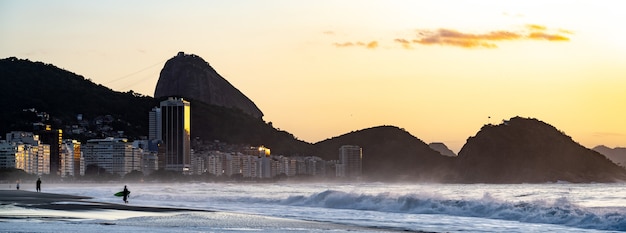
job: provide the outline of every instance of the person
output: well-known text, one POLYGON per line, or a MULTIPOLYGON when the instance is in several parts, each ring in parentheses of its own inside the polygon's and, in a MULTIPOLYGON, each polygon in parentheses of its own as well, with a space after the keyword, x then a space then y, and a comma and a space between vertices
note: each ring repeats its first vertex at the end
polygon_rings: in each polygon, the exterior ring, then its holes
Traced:
POLYGON ((16 186, 17 190, 21 189, 20 188, 20 184, 19 181, 17 181, 16 186))
POLYGON ((126 203, 128 203, 128 199, 130 192, 127 188, 126 184, 124 187, 123 194, 123 201, 126 203))
POLYGON ((41 181, 39 177, 38 180, 36 182, 36 191, 39 192, 41 191, 41 181))

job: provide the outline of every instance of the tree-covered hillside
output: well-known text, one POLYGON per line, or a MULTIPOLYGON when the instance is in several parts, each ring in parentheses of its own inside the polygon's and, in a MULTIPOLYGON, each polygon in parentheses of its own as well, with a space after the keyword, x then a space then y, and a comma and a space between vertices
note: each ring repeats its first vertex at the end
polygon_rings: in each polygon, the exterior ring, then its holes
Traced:
POLYGON ((57 129, 63 129, 67 125, 78 124, 77 115, 82 114, 83 118, 92 120, 102 116, 110 115, 116 121, 110 123, 119 131, 125 131, 126 135, 132 138, 147 134, 148 130, 147 113, 156 103, 153 98, 137 94, 131 91, 124 93, 114 91, 104 86, 96 84, 80 75, 58 68, 53 65, 19 59, 13 57, 0 60, 0 105, 2 109, 0 113, 0 133, 4 134, 11 130, 32 130, 32 113, 23 111, 25 109, 35 109, 39 112, 47 112, 51 118, 45 123, 50 124, 57 129))

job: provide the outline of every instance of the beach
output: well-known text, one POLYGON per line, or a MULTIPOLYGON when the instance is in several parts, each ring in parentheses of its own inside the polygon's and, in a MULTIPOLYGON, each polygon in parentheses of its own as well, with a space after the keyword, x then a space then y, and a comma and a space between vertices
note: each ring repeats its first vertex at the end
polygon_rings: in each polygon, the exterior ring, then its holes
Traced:
POLYGON ((201 209, 130 205, 95 201, 90 197, 84 196, 15 190, 0 190, 0 232, 111 232, 134 231, 171 232, 175 226, 175 232, 243 232, 251 231, 274 232, 315 232, 328 231, 343 232, 347 231, 370 232, 392 232, 394 229, 381 229, 322 222, 272 217, 252 214, 217 211, 201 209))

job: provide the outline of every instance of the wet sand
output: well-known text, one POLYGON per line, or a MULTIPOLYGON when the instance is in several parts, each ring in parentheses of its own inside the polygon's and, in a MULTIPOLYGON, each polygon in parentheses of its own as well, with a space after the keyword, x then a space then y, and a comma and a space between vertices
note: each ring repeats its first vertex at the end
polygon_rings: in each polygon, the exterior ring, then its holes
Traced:
MULTIPOLYGON (((186 208, 160 207, 138 206, 91 201, 91 197, 60 194, 15 190, 0 190, 0 206, 9 205, 32 209, 37 209, 61 211, 69 211, 65 213, 77 213, 80 219, 85 214, 106 210, 125 211, 132 211, 141 215, 151 215, 151 213, 174 214, 198 213, 202 215, 203 223, 210 226, 210 231, 221 231, 225 229, 232 229, 224 231, 231 231, 238 228, 259 230, 266 232, 290 232, 294 229, 304 229, 313 232, 328 231, 351 232, 395 232, 399 230, 389 229, 381 229, 374 227, 364 227, 322 222, 278 218, 248 214, 232 213, 186 208)), ((19 224, 20 229, 32 232, 50 232, 36 224, 22 225, 20 223, 14 223, 12 219, 45 219, 46 221, 76 218, 67 216, 49 216, 36 214, 31 216, 4 214, 0 212, 0 222, 6 225, 0 224, 0 232, 5 226, 8 231, 18 226, 14 224, 19 224)), ((111 227, 124 225, 119 223, 103 220, 103 222, 95 226, 94 230, 105 225, 111 227)), ((70 232, 81 226, 76 224, 65 224, 61 230, 70 232)), ((106 228, 108 232, 115 232, 125 228, 106 228)))
POLYGON ((91 197, 69 195, 27 191, 19 190, 0 190, 0 204, 4 205, 11 204, 21 207, 32 208, 55 210, 74 211, 103 210, 116 210, 135 211, 158 212, 194 211, 213 212, 208 210, 189 209, 183 208, 157 207, 137 206, 100 202, 90 201, 91 197))

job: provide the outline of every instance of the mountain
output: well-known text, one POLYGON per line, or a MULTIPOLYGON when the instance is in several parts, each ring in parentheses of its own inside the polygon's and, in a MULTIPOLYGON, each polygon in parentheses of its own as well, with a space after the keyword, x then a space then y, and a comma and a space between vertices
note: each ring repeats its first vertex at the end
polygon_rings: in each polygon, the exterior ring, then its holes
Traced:
POLYGON ((159 98, 172 96, 183 97, 187 99, 193 99, 208 104, 231 108, 239 109, 248 114, 257 118, 261 118, 263 114, 259 108, 247 97, 220 75, 203 59, 196 55, 179 52, 178 55, 168 60, 161 71, 159 79, 155 90, 154 97, 159 98))
POLYGON ((434 150, 439 152, 440 154, 446 156, 454 157, 458 156, 443 143, 438 142, 434 142, 427 145, 434 150))
POLYGON ((534 119, 515 117, 498 125, 485 125, 474 137, 470 137, 459 153, 458 158, 458 171, 462 182, 501 183, 517 183, 526 182, 530 183, 563 181, 574 182, 612 182, 618 180, 626 180, 626 170, 619 167, 597 152, 584 147, 575 142, 571 138, 547 123, 534 119))
POLYGON ((600 145, 595 147, 592 149, 604 155, 609 159, 618 165, 624 167, 626 167, 626 148, 621 147, 611 148, 607 147, 603 145, 600 145))
MULTIPOLYGON (((12 57, 0 60, 0 110, 0 137, 13 130, 33 131, 33 123, 42 121, 56 129, 62 129, 65 138, 79 139, 84 142, 88 139, 110 136, 122 136, 133 140, 148 135, 148 112, 167 96, 157 99, 130 91, 124 93, 114 91, 81 76, 49 64, 12 57), (74 129, 73 126, 85 127, 83 133, 70 135, 74 129), (51 118, 43 121, 36 114, 46 112, 51 118), (80 113, 83 120, 76 119, 80 113), (124 135, 119 135, 118 131, 123 131, 124 135)), ((233 144, 264 145, 271 148, 273 152, 287 155, 308 153, 311 149, 311 144, 298 140, 290 133, 273 128, 271 124, 238 109, 207 104, 190 98, 192 109, 192 137, 208 141, 218 140, 233 144)))
POLYGON ((453 158, 443 156, 438 152, 432 149, 422 141, 404 130, 394 126, 379 126, 348 133, 343 135, 325 140, 314 144, 315 150, 314 154, 326 160, 337 160, 339 153, 339 147, 343 145, 357 145, 362 147, 363 158, 362 163, 363 175, 370 180, 392 180, 415 181, 449 181, 453 172, 451 169, 453 162, 453 158))
MULTIPOLYGON (((104 86, 96 84, 81 76, 66 70, 60 69, 52 65, 12 57, 0 60, 0 110, 0 137, 11 130, 33 131, 33 122, 41 120, 57 129, 62 129, 67 133, 65 126, 80 125, 77 115, 81 113, 84 119, 90 119, 103 118, 108 115, 107 119, 117 119, 109 123, 118 131, 122 131, 132 139, 148 133, 147 113, 156 103, 153 98, 140 95, 131 91, 124 93, 114 91, 104 86), (33 112, 46 112, 51 119, 39 119, 33 112), (30 109, 28 112, 23 109, 30 109)), ((92 122, 85 123, 86 130, 93 131, 97 130, 92 122)))

